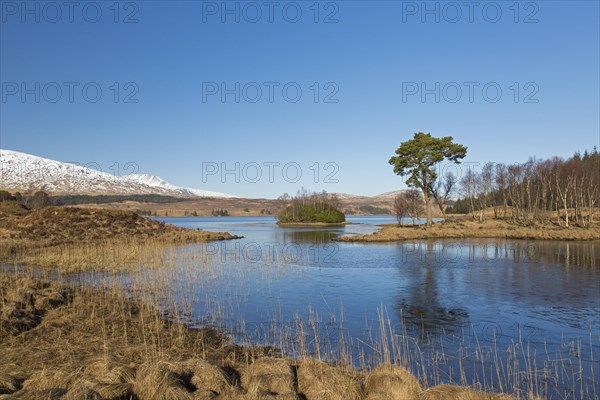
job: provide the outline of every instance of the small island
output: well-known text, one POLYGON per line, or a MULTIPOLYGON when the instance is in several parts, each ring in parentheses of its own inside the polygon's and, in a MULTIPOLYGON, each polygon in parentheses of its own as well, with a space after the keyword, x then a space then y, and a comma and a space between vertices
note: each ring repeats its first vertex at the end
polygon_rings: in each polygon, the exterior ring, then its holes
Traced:
POLYGON ((294 197, 289 197, 286 193, 278 199, 282 204, 282 208, 278 215, 278 225, 288 226, 289 225, 333 225, 346 223, 345 214, 339 210, 340 204, 339 200, 336 195, 324 192, 318 193, 312 193, 303 189, 294 197))

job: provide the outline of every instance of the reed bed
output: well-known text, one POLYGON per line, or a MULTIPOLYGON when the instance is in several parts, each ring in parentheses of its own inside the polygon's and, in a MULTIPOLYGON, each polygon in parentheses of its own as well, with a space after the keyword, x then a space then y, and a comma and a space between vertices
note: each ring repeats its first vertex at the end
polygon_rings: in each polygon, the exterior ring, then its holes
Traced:
MULTIPOLYGON (((366 335, 360 338, 352 337, 346 332, 343 307, 324 315, 308 308, 307 318, 300 316, 287 321, 281 314, 271 315, 268 324, 259 326, 240 318, 240 303, 250 295, 240 282, 256 276, 268 280, 290 272, 285 260, 276 257, 255 261, 244 257, 232 264, 215 251, 200 251, 197 245, 162 247, 150 240, 131 253, 129 243, 106 242, 110 251, 93 253, 98 248, 74 247, 57 255, 46 248, 45 258, 88 262, 85 272, 75 275, 55 275, 53 269, 26 269, 16 263, 0 274, 1 328, 0 398, 206 399, 254 399, 361 400, 396 399, 417 400, 592 399, 599 397, 597 377, 599 334, 590 329, 589 342, 582 340, 564 344, 564 352, 541 354, 525 337, 519 337, 508 348, 499 348, 495 340, 485 345, 473 332, 463 332, 458 353, 449 353, 440 335, 415 335, 406 321, 395 327, 384 307, 377 310, 377 325, 365 327, 366 335), (220 296, 214 296, 209 289, 220 284, 220 296)), ((293 273, 301 274, 311 260, 300 260, 293 273)), ((30 257, 40 260, 41 255, 33 253, 30 257)))

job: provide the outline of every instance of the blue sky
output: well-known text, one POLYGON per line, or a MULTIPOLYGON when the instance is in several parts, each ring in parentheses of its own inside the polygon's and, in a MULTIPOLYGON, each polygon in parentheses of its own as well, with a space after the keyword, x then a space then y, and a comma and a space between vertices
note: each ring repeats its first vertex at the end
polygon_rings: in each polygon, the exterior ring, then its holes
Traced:
POLYGON ((520 162, 532 157, 571 156, 575 150, 590 149, 600 141, 599 30, 600 13, 598 1, 480 2, 472 10, 462 2, 339 1, 335 2, 211 2, 189 1, 75 2, 71 10, 61 2, 0 2, 0 78, 2 89, 0 124, 0 147, 63 161, 98 164, 107 172, 124 174, 124 163, 135 162, 140 172, 158 175, 174 184, 253 197, 272 197, 301 188, 372 195, 405 187, 387 162, 400 143, 419 130, 438 136, 450 135, 470 149, 465 162, 520 162))

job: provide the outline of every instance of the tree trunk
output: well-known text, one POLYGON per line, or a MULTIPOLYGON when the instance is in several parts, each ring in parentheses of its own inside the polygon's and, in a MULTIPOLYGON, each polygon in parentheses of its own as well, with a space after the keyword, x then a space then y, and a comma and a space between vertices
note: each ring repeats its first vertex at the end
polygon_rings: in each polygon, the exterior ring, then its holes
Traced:
POLYGON ((431 204, 429 194, 427 190, 423 190, 424 197, 426 204, 426 211, 427 227, 430 227, 432 224, 432 217, 431 204))

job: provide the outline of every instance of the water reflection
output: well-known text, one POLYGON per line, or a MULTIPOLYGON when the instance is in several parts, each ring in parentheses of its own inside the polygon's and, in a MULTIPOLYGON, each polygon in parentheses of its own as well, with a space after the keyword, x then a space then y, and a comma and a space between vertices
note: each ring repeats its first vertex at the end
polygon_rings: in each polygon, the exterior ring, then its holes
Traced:
POLYGON ((549 241, 547 242, 536 242, 534 247, 536 257, 541 261, 549 263, 555 263, 567 267, 575 266, 576 267, 598 267, 599 265, 597 260, 600 259, 600 243, 593 241, 585 242, 549 241))
POLYGON ((477 240, 428 240, 408 242, 398 245, 402 261, 398 266, 398 281, 406 282, 397 293, 395 302, 397 311, 407 322, 429 333, 454 331, 469 325, 481 334, 492 324, 498 332, 511 332, 511 337, 522 326, 534 327, 528 330, 541 332, 546 330, 545 339, 558 343, 563 333, 570 328, 580 330, 583 334, 592 327, 597 330, 600 326, 600 307, 599 271, 596 267, 598 243, 579 243, 524 241, 497 239, 481 239, 477 240), (573 269, 574 261, 580 263, 573 269), (515 320, 520 324, 515 327, 515 320))
POLYGON ((338 233, 332 230, 327 229, 315 230, 298 230, 288 230, 284 231, 283 236, 285 242, 309 244, 319 244, 331 241, 333 237, 338 233))

